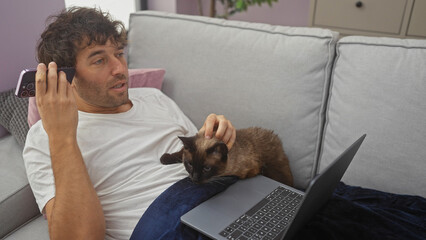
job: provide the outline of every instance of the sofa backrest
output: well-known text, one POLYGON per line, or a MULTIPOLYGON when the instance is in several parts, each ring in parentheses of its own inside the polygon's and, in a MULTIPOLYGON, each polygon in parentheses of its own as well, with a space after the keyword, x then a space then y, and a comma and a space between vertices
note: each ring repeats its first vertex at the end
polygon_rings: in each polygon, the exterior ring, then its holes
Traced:
POLYGON ((348 169, 342 180, 349 184, 357 185, 395 193, 421 195, 426 198, 426 46, 426 40, 410 40, 353 36, 341 39, 337 46, 337 54, 331 81, 329 105, 327 112, 323 149, 320 164, 320 170, 324 169, 330 162, 337 155, 361 134, 366 133, 367 137, 348 169))
POLYGON ((166 72, 162 90, 176 102, 197 127, 201 127, 207 115, 212 112, 226 115, 237 129, 252 126, 259 126, 274 130, 281 138, 293 172, 296 187, 305 188, 315 172, 319 153, 327 92, 331 68, 333 63, 337 33, 323 29, 287 27, 223 20, 204 17, 147 11, 131 14, 129 36, 129 68, 164 68, 166 72))

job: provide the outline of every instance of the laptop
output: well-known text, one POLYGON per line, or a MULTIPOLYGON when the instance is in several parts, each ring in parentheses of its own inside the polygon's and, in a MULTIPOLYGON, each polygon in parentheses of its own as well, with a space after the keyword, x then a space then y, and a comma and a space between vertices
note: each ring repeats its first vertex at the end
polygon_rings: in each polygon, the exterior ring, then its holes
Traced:
POLYGON ((213 239, 291 239, 297 231, 309 221, 329 199, 366 136, 365 133, 347 149, 320 174, 316 176, 311 180, 306 192, 301 191, 260 175, 250 178, 238 181, 222 192, 204 202, 182 216, 181 221, 185 224, 213 239))

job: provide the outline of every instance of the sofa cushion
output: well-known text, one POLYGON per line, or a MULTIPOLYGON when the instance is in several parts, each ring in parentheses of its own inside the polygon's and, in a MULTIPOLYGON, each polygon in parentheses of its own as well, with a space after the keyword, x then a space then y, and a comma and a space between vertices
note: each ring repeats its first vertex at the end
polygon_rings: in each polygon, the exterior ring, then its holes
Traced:
POLYGON ((338 33, 323 29, 275 26, 210 18, 148 11, 131 14, 129 32, 129 68, 161 67, 167 69, 163 85, 163 91, 176 102, 197 127, 201 127, 208 114, 212 112, 225 115, 238 128, 257 126, 273 129, 281 138, 293 172, 296 187, 305 188, 315 171, 323 122, 324 100, 327 93, 329 76, 334 54, 334 48, 338 33))
POLYGON ((426 160, 426 127, 426 40, 408 40, 385 38, 357 37, 345 37, 339 41, 337 48, 337 58, 332 76, 329 104, 325 129, 324 144, 321 159, 320 169, 324 169, 340 152, 363 133, 367 134, 366 140, 351 164, 343 179, 348 184, 359 185, 384 191, 405 194, 414 194, 426 197, 426 160))
MULTIPOLYGON (((22 156, 22 148, 18 145, 16 140, 11 134, 0 139, 0 152, 2 156, 0 158, 0 226, 0 238, 4 237, 8 233, 21 225, 40 213, 37 206, 26 176, 25 168, 22 156)), ((24 123, 26 125, 25 120, 24 123)))
POLYGON ((3 240, 14 240, 29 239, 46 240, 50 240, 49 236, 48 225, 47 221, 42 215, 38 215, 19 228, 15 231, 6 236, 3 240))
POLYGON ((0 124, 15 137, 20 146, 24 146, 26 138, 27 133, 29 128, 26 123, 28 104, 28 99, 19 98, 14 95, 15 89, 11 89, 0 93, 0 110, 1 108, 0 117, 0 124))

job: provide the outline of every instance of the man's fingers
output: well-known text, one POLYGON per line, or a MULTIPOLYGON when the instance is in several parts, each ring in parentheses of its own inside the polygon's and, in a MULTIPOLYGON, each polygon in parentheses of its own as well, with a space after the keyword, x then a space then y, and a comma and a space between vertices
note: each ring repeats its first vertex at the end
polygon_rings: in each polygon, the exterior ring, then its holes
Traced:
POLYGON ((235 141, 236 137, 236 131, 231 122, 222 115, 210 114, 206 119, 206 120, 203 126, 200 130, 200 133, 204 132, 204 136, 207 138, 212 138, 213 136, 213 132, 216 132, 214 137, 221 140, 227 144, 228 149, 231 149, 235 141))
POLYGON ((226 130, 221 139, 222 139, 222 141, 226 143, 230 141, 233 134, 234 127, 233 129, 231 122, 229 120, 227 123, 228 126, 226 130))
POLYGON ((215 128, 217 117, 215 114, 210 114, 207 118, 201 130, 206 132, 205 133, 205 137, 208 138, 212 138, 213 136, 213 132, 215 129, 215 128))
MULTIPOLYGON (((46 68, 45 64, 41 63, 37 66, 37 71, 35 77, 35 84, 36 94, 36 98, 40 98, 42 96, 46 93, 46 72, 47 68, 46 68)), ((39 102, 38 100, 37 102, 39 102)))
POLYGON ((215 136, 217 138, 223 140, 223 136, 224 137, 226 132, 230 125, 232 126, 230 123, 230 121, 226 119, 223 115, 220 115, 216 116, 216 124, 217 128, 215 136))
MULTIPOLYGON (((75 103, 74 93, 73 90, 74 86, 70 84, 69 84, 67 88, 67 95, 70 100, 75 103)), ((68 81, 67 82, 68 84, 68 81)))
MULTIPOLYGON (((224 133, 221 137, 216 134, 216 138, 222 139, 223 142, 227 144, 228 149, 231 149, 235 141, 236 137, 236 130, 233 126, 231 122, 232 121, 226 120, 225 122, 225 120, 221 122, 222 126, 225 126, 226 124, 226 128, 224 133)), ((219 130, 218 131, 219 133, 219 130)))
POLYGON ((58 88, 58 81, 57 70, 57 66, 55 62, 50 62, 48 67, 47 78, 48 87, 46 92, 51 94, 56 95, 57 91, 58 91, 57 86, 58 88))
POLYGON ((59 74, 58 85, 58 95, 61 96, 65 96, 65 98, 68 94, 68 92, 67 90, 69 86, 68 86, 69 84, 67 80, 66 79, 66 75, 65 73, 61 71, 59 74))
POLYGON ((228 150, 230 150, 234 144, 236 139, 236 129, 233 129, 231 137, 227 143, 226 144, 228 148, 228 150))

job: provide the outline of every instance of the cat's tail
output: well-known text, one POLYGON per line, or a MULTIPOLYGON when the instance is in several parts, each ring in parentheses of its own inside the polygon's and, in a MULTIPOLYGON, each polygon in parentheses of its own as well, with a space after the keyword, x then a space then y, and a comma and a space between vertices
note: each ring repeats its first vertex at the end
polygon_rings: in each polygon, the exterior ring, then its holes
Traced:
POLYGON ((168 153, 163 154, 160 159, 160 162, 164 165, 172 164, 177 163, 182 163, 182 159, 183 149, 181 151, 170 154, 168 153))

